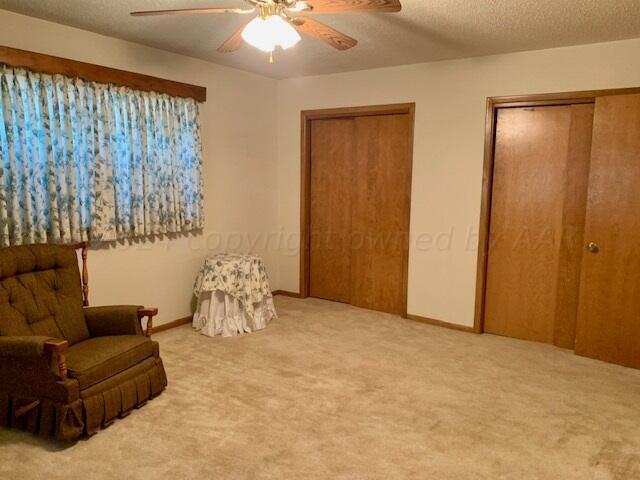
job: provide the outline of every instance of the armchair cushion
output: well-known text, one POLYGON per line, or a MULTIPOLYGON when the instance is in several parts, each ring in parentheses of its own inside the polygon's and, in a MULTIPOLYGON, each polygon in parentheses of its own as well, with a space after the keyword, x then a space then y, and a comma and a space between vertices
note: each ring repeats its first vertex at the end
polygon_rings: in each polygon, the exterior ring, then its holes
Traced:
POLYGON ((140 306, 123 305, 121 306, 112 306, 88 307, 84 309, 85 320, 88 326, 91 337, 98 337, 120 335, 141 335, 142 332, 137 312, 140 306))
POLYGON ((105 336, 92 338, 72 346, 66 352, 68 376, 78 381, 80 390, 83 390, 103 381, 137 364, 154 355, 156 342, 152 342, 149 338, 139 335, 119 335, 115 336, 105 336))

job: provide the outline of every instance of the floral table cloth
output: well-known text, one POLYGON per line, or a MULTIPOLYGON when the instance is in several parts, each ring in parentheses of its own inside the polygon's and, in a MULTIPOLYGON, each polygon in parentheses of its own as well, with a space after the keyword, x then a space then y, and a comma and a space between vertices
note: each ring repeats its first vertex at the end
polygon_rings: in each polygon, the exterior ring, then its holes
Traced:
POLYGON ((195 281, 194 290, 198 303, 193 319, 193 327, 209 336, 217 335, 230 336, 263 329, 271 319, 277 317, 269 284, 267 272, 261 258, 257 255, 219 254, 206 258, 195 281))

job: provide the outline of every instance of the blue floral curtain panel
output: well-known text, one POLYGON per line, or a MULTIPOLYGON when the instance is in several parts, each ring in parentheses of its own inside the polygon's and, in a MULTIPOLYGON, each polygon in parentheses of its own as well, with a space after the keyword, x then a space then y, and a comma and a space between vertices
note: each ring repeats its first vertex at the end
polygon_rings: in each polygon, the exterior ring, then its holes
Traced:
POLYGON ((58 75, 52 76, 0 65, 0 246, 34 243, 62 243, 89 240, 106 241, 145 236, 192 231, 203 227, 202 164, 197 102, 192 99, 171 97, 167 95, 137 91, 124 87, 94 83, 58 75))

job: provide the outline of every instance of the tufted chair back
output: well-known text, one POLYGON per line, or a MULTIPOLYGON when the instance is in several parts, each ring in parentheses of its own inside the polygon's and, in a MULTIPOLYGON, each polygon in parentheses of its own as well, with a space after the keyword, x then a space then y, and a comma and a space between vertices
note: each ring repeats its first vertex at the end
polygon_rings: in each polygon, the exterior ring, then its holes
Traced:
POLYGON ((64 339, 73 344, 88 339, 90 335, 84 317, 81 282, 76 253, 74 249, 67 246, 49 245, 28 245, 0 249, 0 336, 27 336, 38 335, 64 339))

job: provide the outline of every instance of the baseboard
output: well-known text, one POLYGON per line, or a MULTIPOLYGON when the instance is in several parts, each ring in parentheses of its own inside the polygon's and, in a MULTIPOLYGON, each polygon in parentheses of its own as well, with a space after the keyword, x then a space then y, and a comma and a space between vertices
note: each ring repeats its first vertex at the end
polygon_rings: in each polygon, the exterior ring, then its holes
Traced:
POLYGON ((278 296, 276 295, 286 296, 294 298, 301 298, 301 297, 300 293, 293 292, 284 290, 274 290, 271 295, 278 296))
MULTIPOLYGON (((407 314, 406 318, 417 322, 470 333, 476 333, 473 327, 466 326, 420 316, 411 314, 407 314)), ((152 332, 154 334, 191 323, 193 316, 188 316, 170 322, 153 327, 152 332)), ((272 292, 273 296, 279 295, 297 298, 301 298, 299 293, 281 290, 276 290, 272 292)))
MULTIPOLYGON (((407 314, 405 318, 414 321, 435 326, 466 332, 471 333, 477 333, 474 327, 465 326, 444 321, 429 318, 411 314, 407 314)), ((301 294, 294 292, 283 290, 275 290, 271 293, 275 296, 279 295, 297 298, 302 298, 301 294)))
POLYGON ((154 334, 167 330, 187 324, 191 323, 193 316, 189 316, 187 317, 181 318, 167 323, 152 327, 152 334, 154 334))
POLYGON ((475 333, 474 327, 466 326, 452 323, 420 316, 411 314, 408 314, 406 318, 413 321, 417 322, 450 329, 471 333, 475 333))
MULTIPOLYGON (((417 322, 470 333, 476 333, 473 327, 466 326, 429 318, 411 314, 407 314, 406 318, 417 322)), ((152 333, 154 334, 177 327, 190 323, 192 320, 192 315, 153 327, 152 333)), ((271 295, 278 296, 276 295, 286 296, 294 298, 302 298, 299 293, 283 290, 274 290, 271 295)))
MULTIPOLYGON (((188 316, 176 320, 153 327, 152 334, 154 334, 174 328, 190 323, 191 323, 193 316, 188 316)), ((301 298, 300 294, 293 292, 281 290, 276 290, 272 292, 273 296, 278 295, 287 296, 295 298, 301 298)))

